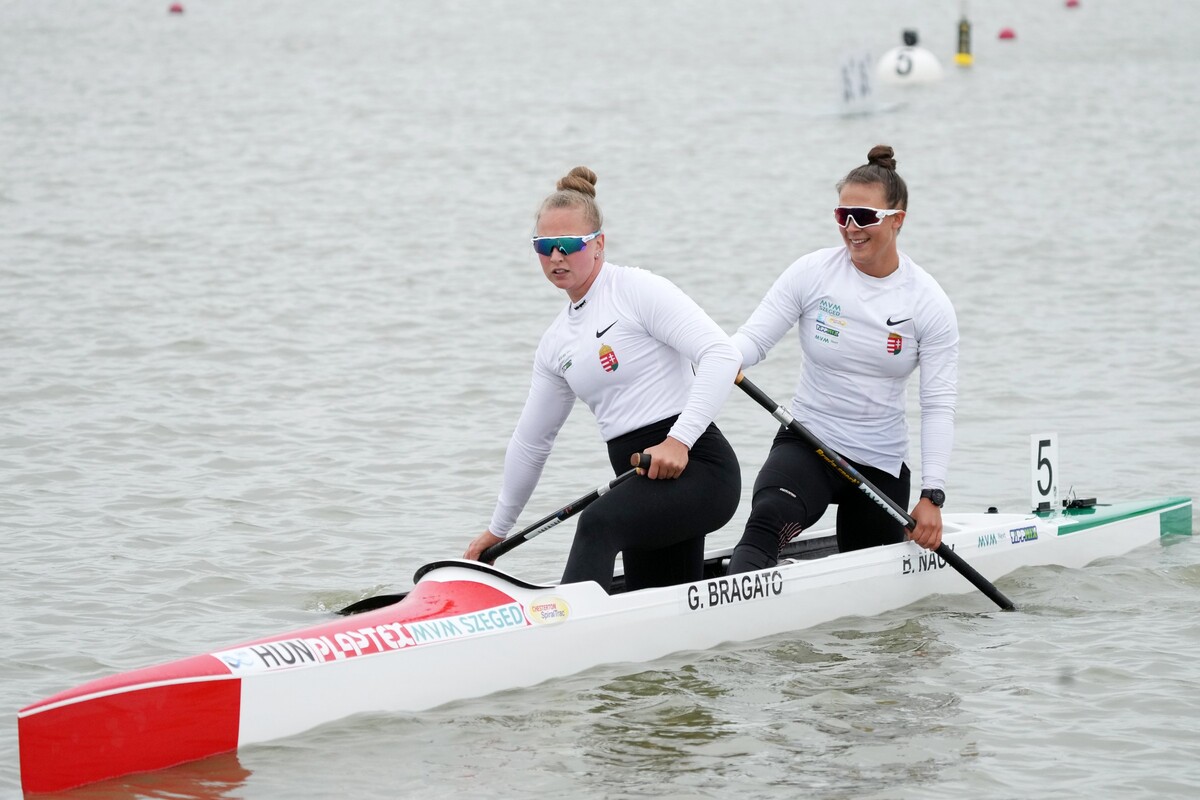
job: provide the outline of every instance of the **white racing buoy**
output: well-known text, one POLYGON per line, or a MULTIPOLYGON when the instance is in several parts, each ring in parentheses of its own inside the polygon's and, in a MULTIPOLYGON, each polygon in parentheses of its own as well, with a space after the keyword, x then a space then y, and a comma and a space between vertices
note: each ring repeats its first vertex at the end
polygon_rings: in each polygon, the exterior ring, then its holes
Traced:
POLYGON ((876 68, 876 75, 880 82, 892 85, 923 84, 940 81, 944 74, 942 65, 933 53, 917 45, 917 32, 912 30, 905 30, 903 34, 904 45, 888 51, 880 59, 876 68))

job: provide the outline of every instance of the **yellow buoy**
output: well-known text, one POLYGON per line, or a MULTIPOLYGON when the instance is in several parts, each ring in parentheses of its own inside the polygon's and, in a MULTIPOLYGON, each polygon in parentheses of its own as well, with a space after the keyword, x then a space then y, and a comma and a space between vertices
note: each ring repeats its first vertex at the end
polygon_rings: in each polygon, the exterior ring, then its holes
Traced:
POLYGON ((959 21, 958 32, 958 50, 955 57, 955 63, 959 66, 965 67, 973 65, 973 57, 970 51, 970 24, 965 16, 959 21))

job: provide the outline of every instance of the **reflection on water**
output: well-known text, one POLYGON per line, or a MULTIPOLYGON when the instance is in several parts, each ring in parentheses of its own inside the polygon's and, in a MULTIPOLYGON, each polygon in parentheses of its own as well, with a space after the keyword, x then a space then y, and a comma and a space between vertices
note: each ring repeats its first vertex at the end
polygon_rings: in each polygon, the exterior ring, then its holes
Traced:
POLYGON ((240 791, 253 773, 244 767, 236 754, 228 753, 149 773, 127 776, 84 786, 66 792, 31 795, 25 797, 67 800, 232 800, 243 796, 240 791))

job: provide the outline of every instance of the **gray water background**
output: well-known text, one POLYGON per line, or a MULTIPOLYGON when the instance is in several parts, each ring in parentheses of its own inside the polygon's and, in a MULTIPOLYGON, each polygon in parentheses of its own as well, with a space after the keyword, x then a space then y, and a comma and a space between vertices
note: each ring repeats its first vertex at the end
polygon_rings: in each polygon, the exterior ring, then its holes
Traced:
MULTIPOLYGON (((1197 219, 1196 80, 1200 73, 1200 5, 1086 0, 1075 10, 1050 0, 970 4, 976 66, 953 67, 960 2, 458 2, 187 2, 183 16, 147 0, 0 0, 0 632, 0 796, 18 796, 16 709, 86 680, 321 621, 331 610, 372 592, 404 590, 422 562, 457 554, 489 518, 506 440, 525 396, 533 345, 561 302, 527 246, 534 208, 575 163, 597 170, 611 259, 671 277, 732 332, 795 256, 840 241, 830 218, 835 182, 879 141, 893 145, 912 196, 902 247, 938 278, 957 306, 962 334, 960 400, 948 510, 1028 509, 1030 433, 1058 433, 1063 489, 1106 500, 1200 494, 1197 219), (877 89, 878 113, 841 115, 839 65, 847 54, 896 46, 910 27, 947 68, 939 84, 877 89)), ((652 797, 843 798, 1192 797, 1200 793, 1200 548, 1186 540, 1075 570, 1027 569, 998 584, 1023 610, 1001 615, 980 595, 933 599, 887 614, 643 665, 622 665, 419 714, 361 717, 221 759, 78 790, 70 797, 652 797)), ((567 422, 523 524, 607 479, 607 458, 584 406, 567 422)), ((709 542, 734 543, 775 423, 737 392, 719 419, 744 464, 747 493, 735 520, 709 542)), ((504 567, 530 580, 554 579, 569 547, 570 522, 506 557, 504 567)), ((793 388, 799 348, 789 339, 753 375, 781 401, 793 388)))

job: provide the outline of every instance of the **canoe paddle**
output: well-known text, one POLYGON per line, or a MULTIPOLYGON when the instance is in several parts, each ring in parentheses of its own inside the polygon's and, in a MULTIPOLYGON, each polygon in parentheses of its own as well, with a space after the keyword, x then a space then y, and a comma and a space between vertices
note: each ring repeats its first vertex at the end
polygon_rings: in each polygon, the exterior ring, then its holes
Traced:
MULTIPOLYGON (((734 382, 747 394, 786 427, 799 436, 837 473, 854 485, 892 517, 910 531, 915 528, 915 521, 905 510, 871 484, 853 465, 826 445, 799 422, 785 409, 774 401, 740 372, 734 382)), ((1015 610, 1015 605, 996 588, 943 542, 934 551, 1003 610, 1015 610)))
MULTIPOLYGON (((606 484, 600 486, 569 504, 551 513, 519 532, 508 537, 484 550, 480 559, 483 563, 491 563, 498 557, 508 552, 524 542, 537 536, 580 512, 600 497, 630 478, 649 468, 651 459, 649 455, 643 453, 638 455, 638 466, 617 476, 606 484)), ((351 615, 369 611, 399 602, 407 596, 408 592, 378 595, 355 602, 336 612, 340 615, 351 615)))

